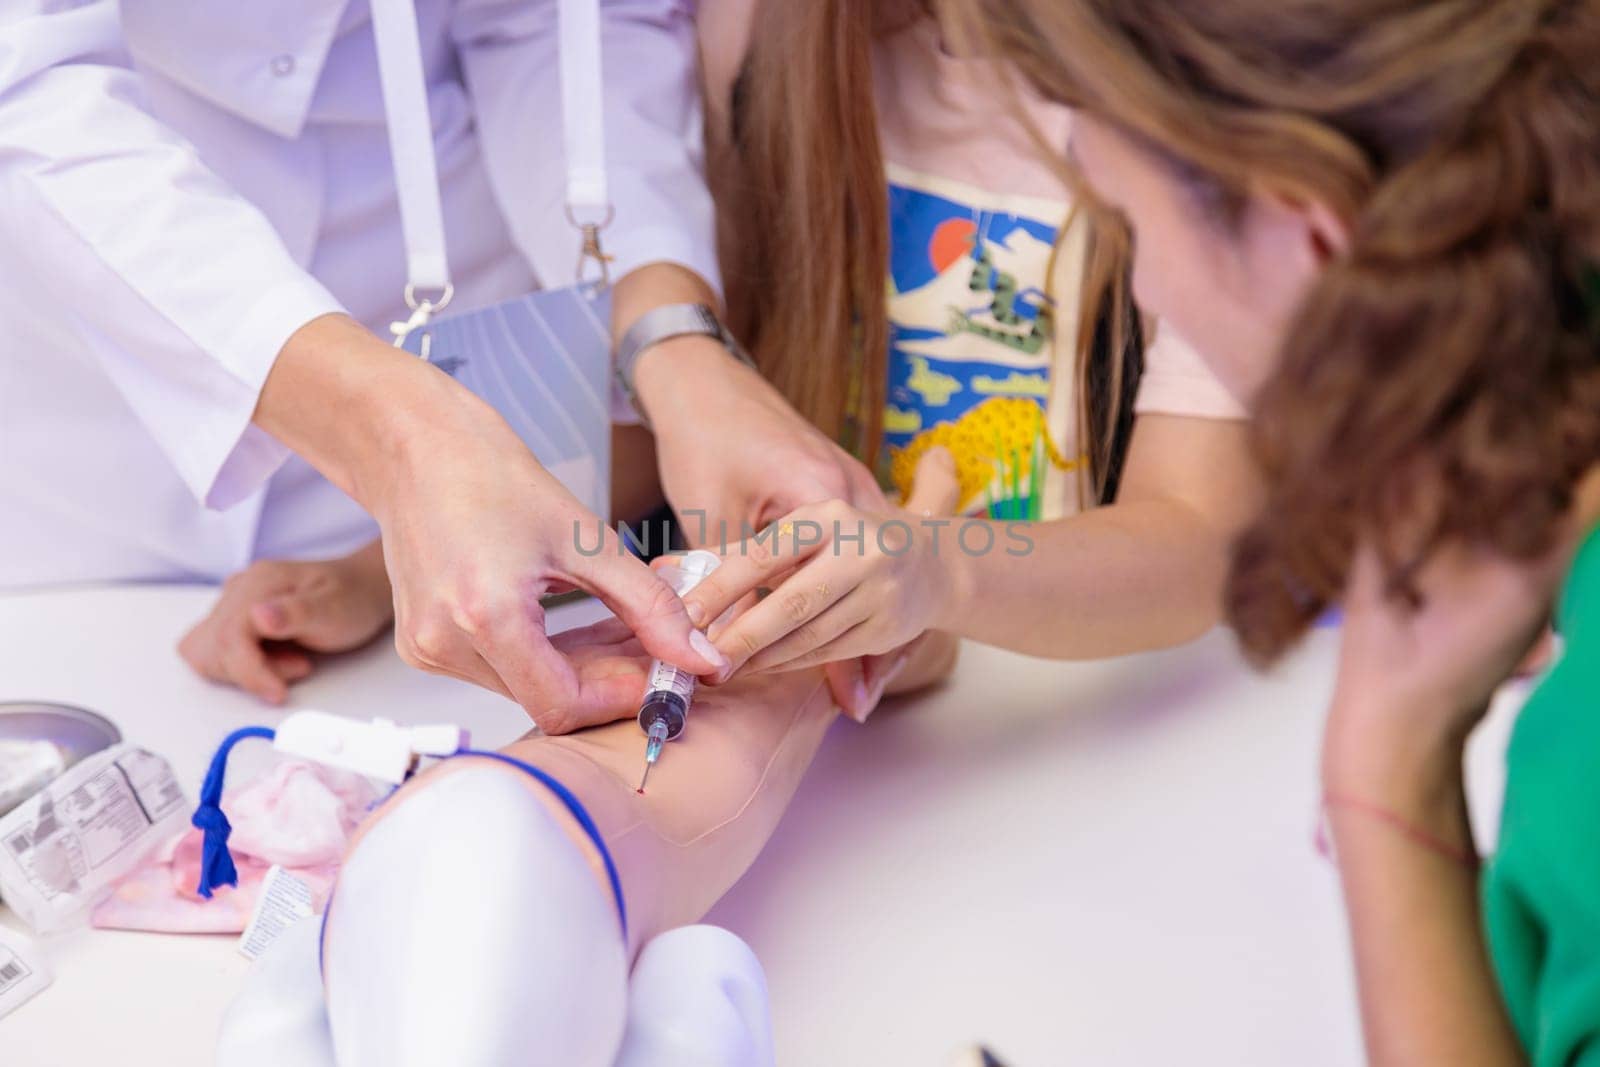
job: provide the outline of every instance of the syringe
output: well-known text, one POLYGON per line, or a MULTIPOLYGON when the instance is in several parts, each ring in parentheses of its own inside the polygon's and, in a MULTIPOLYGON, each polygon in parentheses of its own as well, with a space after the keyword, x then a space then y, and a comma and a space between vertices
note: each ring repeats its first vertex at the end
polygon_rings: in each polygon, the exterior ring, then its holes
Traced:
MULTIPOLYGON (((636 792, 642 794, 651 769, 658 760, 666 742, 676 739, 683 731, 696 683, 696 676, 676 666, 656 659, 651 665, 645 694, 638 715, 638 722, 647 737, 645 768, 636 792)), ((677 572, 672 582, 674 590, 681 598, 720 565, 722 559, 715 552, 694 549, 677 561, 677 572)))

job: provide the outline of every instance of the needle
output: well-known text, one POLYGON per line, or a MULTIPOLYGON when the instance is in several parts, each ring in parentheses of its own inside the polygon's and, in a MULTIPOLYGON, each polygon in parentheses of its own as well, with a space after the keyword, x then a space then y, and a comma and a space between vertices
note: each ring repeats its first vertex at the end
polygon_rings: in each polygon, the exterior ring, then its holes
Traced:
POLYGON ((658 760, 664 745, 667 728, 665 722, 658 720, 649 731, 646 750, 646 760, 643 774, 636 792, 642 796, 646 782, 651 769, 658 760))

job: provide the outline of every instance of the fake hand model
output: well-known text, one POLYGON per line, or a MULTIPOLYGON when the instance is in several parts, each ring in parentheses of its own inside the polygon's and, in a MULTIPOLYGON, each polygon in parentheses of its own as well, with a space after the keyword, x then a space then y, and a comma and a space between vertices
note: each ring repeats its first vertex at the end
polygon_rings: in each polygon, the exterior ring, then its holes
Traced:
MULTIPOLYGON (((559 737, 527 737, 501 751, 555 779, 580 801, 614 862, 627 912, 627 935, 622 932, 606 865, 588 833, 547 787, 514 766, 485 758, 453 758, 412 781, 367 822, 354 844, 329 910, 323 957, 330 1022, 340 1065, 558 1063, 566 1067, 612 1067, 624 1036, 630 962, 658 933, 696 921, 745 871, 766 842, 838 711, 819 670, 740 680, 699 696, 693 721, 652 777, 647 796, 635 792, 640 743, 639 727, 630 720, 559 737)), ((751 1063, 701 1046, 665 1063, 751 1063)), ((730 1049, 748 1046, 747 1034, 729 1033, 730 1049)))

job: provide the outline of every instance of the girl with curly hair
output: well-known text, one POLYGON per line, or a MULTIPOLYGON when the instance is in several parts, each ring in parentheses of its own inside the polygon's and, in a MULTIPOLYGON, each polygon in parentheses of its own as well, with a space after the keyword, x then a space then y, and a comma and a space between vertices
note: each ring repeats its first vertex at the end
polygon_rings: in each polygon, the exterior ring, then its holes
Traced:
POLYGON ((974 0, 974 25, 1043 96, 1080 109, 1069 151, 1098 195, 1131 222, 1135 235, 1134 287, 1140 303, 1189 338, 1253 413, 1253 448, 1266 476, 1266 506, 1234 545, 1225 606, 1247 653, 1262 664, 1277 658, 1334 602, 1346 612, 1341 659, 1322 751, 1326 809, 1348 904, 1369 1054, 1376 1064, 1600 1064, 1600 715, 1600 375, 1600 2, 1574 0, 974 0), (1500 842, 1481 873, 1464 797, 1461 754, 1468 734, 1555 609, 1565 648, 1521 714, 1511 744, 1500 842))

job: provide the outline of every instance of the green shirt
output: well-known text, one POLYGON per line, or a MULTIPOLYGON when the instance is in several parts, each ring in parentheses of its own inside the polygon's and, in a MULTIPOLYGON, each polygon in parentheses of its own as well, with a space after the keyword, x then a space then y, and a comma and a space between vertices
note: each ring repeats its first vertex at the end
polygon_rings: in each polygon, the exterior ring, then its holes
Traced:
POLYGON ((1482 891, 1488 942, 1504 1000, 1532 1065, 1600 1065, 1600 531, 1597 527, 1584 542, 1569 572, 1558 615, 1564 648, 1559 660, 1522 709, 1508 749, 1505 800, 1499 847, 1483 878, 1482 891))

